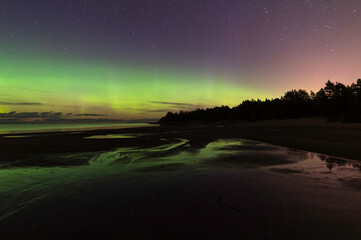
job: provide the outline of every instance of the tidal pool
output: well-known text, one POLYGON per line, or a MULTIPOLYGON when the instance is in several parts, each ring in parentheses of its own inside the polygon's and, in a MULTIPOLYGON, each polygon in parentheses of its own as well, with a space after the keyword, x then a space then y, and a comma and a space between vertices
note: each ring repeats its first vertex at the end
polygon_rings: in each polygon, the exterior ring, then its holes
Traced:
POLYGON ((131 138, 135 138, 137 137, 133 135, 119 134, 108 134, 106 135, 97 135, 85 137, 83 138, 88 139, 116 139, 131 138))
POLYGON ((25 138, 37 136, 35 135, 6 135, 3 137, 8 138, 25 138))

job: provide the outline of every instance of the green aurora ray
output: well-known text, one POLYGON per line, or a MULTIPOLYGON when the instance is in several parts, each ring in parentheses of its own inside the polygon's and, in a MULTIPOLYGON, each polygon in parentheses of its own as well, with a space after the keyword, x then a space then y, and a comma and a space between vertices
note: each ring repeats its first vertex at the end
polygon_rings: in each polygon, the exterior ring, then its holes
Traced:
POLYGON ((262 91, 226 80, 227 76, 219 74, 208 74, 197 72, 139 66, 122 63, 114 63, 108 64, 101 62, 79 59, 71 57, 43 55, 29 56, 29 54, 16 55, 1 51, 0 62, 0 112, 16 111, 21 112, 42 112, 49 111, 80 114, 85 113, 91 113, 104 114, 106 118, 127 120, 134 119, 159 118, 168 111, 190 110, 199 107, 212 107, 218 105, 225 105, 234 106, 239 104, 242 100, 252 98, 265 98, 271 95, 262 91))

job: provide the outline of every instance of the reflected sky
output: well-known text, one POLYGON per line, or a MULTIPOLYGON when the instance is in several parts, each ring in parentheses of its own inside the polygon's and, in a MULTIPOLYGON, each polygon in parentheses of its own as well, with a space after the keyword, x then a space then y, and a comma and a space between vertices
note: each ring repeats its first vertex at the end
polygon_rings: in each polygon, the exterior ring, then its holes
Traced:
POLYGON ((35 137, 35 135, 8 135, 3 137, 7 138, 22 138, 35 137))
POLYGON ((106 135, 97 135, 85 137, 83 138, 88 139, 115 139, 130 138, 134 138, 136 137, 132 135, 120 134, 108 134, 106 135))
POLYGON ((87 123, 77 124, 71 124, 67 123, 61 124, 34 124, 28 123, 30 124, 0 124, 0 134, 24 133, 57 132, 63 132, 83 130, 104 129, 113 129, 135 127, 139 127, 158 126, 154 124, 140 123, 97 123, 91 124, 87 123))
MULTIPOLYGON (((201 169, 203 171, 215 170, 228 171, 242 171, 251 169, 251 171, 264 170, 271 170, 276 174, 290 173, 312 178, 326 178, 330 185, 334 185, 343 181, 357 184, 361 177, 361 168, 358 162, 345 159, 340 159, 308 152, 292 150, 288 148, 271 145, 259 142, 239 139, 224 139, 208 143, 204 148, 193 148, 190 141, 186 139, 174 138, 176 139, 162 139, 164 144, 149 148, 122 148, 106 152, 96 153, 94 157, 89 157, 89 164, 85 166, 69 167, 44 167, 12 168, 0 169, 0 179, 2 179, 0 186, 0 221, 13 214, 33 204, 51 197, 72 193, 81 193, 81 189, 91 188, 95 184, 103 182, 111 182, 120 177, 129 176, 136 176, 136 174, 152 174, 166 176, 177 170, 201 169)), ((79 157, 80 153, 66 156, 70 158, 79 157)))

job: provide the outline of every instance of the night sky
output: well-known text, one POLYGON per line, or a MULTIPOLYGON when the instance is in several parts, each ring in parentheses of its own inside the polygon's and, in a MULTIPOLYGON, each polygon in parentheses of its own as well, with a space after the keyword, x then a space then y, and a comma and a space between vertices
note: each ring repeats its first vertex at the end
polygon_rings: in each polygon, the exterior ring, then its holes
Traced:
POLYGON ((199 107, 211 107, 217 105, 237 105, 243 100, 251 98, 268 98, 279 97, 287 90, 294 89, 319 90, 327 80, 349 84, 361 77, 361 0, 117 0, 0 0, 0 113, 15 112, 60 112, 71 117, 104 115, 103 118, 132 119, 158 118, 168 111, 190 110, 199 107))

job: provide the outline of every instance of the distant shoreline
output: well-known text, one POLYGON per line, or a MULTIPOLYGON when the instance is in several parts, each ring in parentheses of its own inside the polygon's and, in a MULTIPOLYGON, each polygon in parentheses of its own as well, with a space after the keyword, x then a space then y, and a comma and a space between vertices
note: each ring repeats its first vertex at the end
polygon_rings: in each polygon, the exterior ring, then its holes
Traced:
POLYGON ((0 135, 22 134, 37 133, 53 133, 60 132, 65 133, 63 132, 84 131, 88 131, 100 129, 116 129, 134 127, 147 127, 151 123, 20 123, 16 124, 12 123, 12 124, 8 123, 6 124, 0 123, 0 135))

